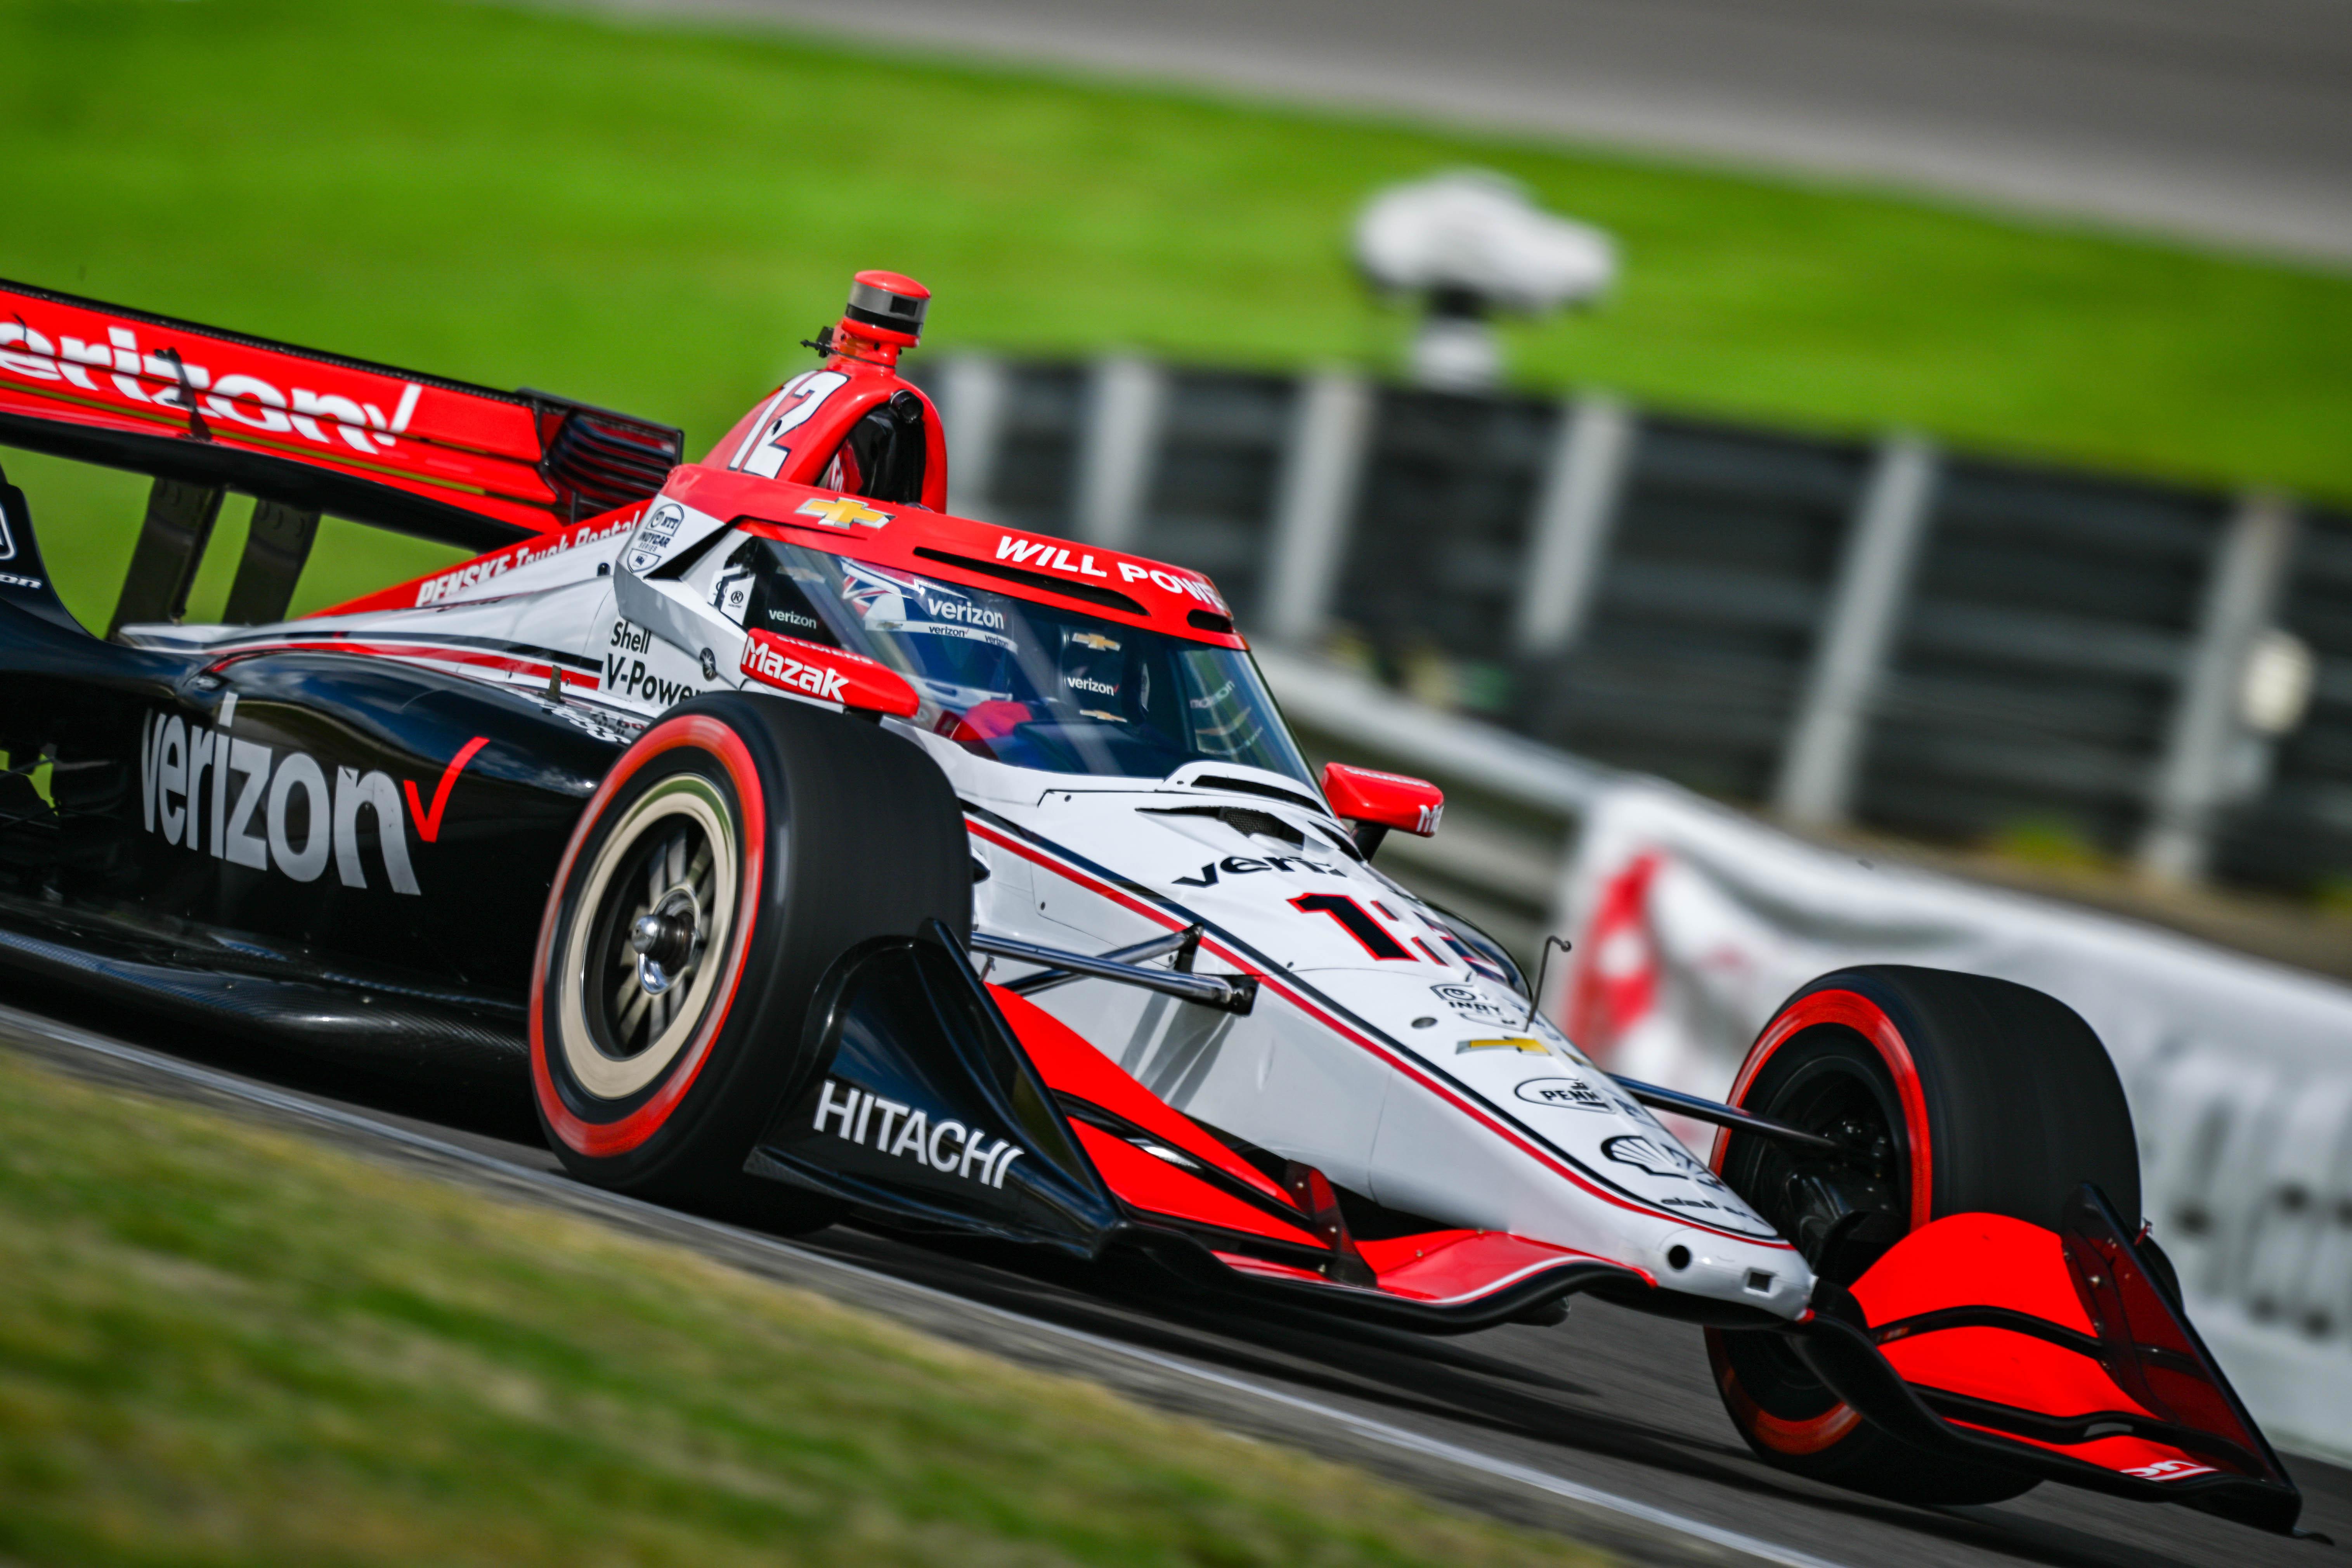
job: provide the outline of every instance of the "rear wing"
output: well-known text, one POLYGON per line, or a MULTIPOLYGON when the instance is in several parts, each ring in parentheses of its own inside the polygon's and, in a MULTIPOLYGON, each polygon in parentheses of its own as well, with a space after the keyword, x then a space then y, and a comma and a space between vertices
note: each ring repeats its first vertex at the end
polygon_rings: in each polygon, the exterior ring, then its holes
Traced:
POLYGON ((654 496, 683 451, 680 430, 533 391, 504 392, 301 348, 0 280, 0 443, 145 473, 203 496, 233 488, 299 516, 327 512, 481 552, 532 537, 654 496))

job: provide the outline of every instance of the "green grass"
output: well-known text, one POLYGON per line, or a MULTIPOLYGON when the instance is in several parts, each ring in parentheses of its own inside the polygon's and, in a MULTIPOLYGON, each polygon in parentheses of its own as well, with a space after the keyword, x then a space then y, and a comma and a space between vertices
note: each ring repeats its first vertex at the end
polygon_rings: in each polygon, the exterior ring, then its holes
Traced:
POLYGON ((1095 1388, 962 1352, 812 1296, 545 1212, 516 1208, 205 1112, 87 1088, 0 1055, 0 1558, 19 1564, 845 1564, 1451 1565, 1599 1564, 1581 1548, 1456 1517, 1367 1476, 1144 1412, 1095 1388))
MULTIPOLYGON (((12 193, 0 274, 499 385, 533 384, 682 423, 698 449, 805 353, 793 345, 837 311, 850 270, 885 264, 934 287, 933 343, 1061 353, 1124 343, 1199 359, 1279 365, 1391 356, 1404 321, 1369 304, 1349 269, 1341 235, 1355 206, 1380 184, 1465 163, 1497 167, 1622 237, 1629 268, 1621 294, 1601 311, 1512 331, 1515 374, 1531 386, 1606 385, 1654 404, 1837 428, 1922 427, 1958 442, 2219 483, 2259 481, 2352 498, 2352 279, 1972 214, 1922 200, 1068 79, 433 0, 392 8, 251 0, 44 0, 0 5, 0 132, 12 193)), ((69 543, 54 564, 69 583, 82 573, 69 543)))

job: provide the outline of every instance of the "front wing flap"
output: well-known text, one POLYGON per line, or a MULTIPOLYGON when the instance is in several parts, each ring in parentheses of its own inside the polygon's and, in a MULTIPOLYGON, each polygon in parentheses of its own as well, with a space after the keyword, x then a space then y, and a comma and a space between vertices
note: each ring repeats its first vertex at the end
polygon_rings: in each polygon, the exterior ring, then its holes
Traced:
POLYGON ((2298 1490, 2181 1310, 2165 1293, 2102 1194, 2086 1185, 2065 1204, 2058 1231, 1989 1213, 1949 1215, 1905 1237, 1846 1290, 1825 1279, 1815 1289, 1812 1317, 1797 1330, 1799 1352, 1835 1394, 1884 1428, 1925 1450, 1995 1461, 2073 1484, 2146 1500, 2172 1501, 2277 1532, 2293 1531, 2302 1504, 2298 1490))

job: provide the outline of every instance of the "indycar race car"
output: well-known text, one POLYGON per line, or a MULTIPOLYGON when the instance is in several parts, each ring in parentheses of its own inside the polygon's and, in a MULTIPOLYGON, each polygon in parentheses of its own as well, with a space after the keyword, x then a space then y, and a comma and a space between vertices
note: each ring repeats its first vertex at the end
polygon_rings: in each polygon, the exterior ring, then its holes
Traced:
POLYGON ((1723 1104, 1613 1079, 1553 1026, 1509 952, 1377 868, 1384 835, 1437 831, 1443 799, 1421 780, 1303 759, 1215 587, 1199 574, 1097 545, 950 516, 939 412, 898 370, 929 302, 910 279, 866 272, 811 368, 763 398, 698 462, 672 428, 536 393, 504 394, 18 286, 0 285, 0 443, 152 475, 146 515, 105 637, 78 625, 51 587, 26 495, 0 484, 0 963, 162 1013, 468 1086, 527 1083, 552 1150, 581 1181, 799 1229, 841 1220, 1129 1262, 1234 1311, 1317 1311, 1438 1334, 1559 1319, 1575 1293, 1702 1324, 1726 1410, 1758 1455, 1788 1470, 1918 1503, 1998 1500, 2050 1479, 2292 1531, 2300 1495, 2187 1320, 2174 1277, 2141 1221, 2137 1150, 2121 1087, 2098 1039, 2053 998, 1986 977, 1882 965, 1837 972, 1804 988, 1769 1023, 1723 1104), (464 563, 301 618, 286 618, 322 513, 478 551, 464 563), (256 502, 223 625, 179 624, 227 490, 256 502), (1654 1108, 1716 1126, 1710 1159, 1686 1152, 1654 1108))

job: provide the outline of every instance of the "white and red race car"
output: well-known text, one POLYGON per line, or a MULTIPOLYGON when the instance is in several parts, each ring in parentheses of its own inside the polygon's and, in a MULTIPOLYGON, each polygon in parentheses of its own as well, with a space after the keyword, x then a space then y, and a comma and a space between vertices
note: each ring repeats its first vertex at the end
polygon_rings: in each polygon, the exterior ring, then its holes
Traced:
POLYGON ((2177 1286, 2142 1225, 2131 1118, 2105 1050, 2062 1004, 1997 980, 1890 966, 1843 971, 1806 986, 1765 1029, 1725 1105, 1613 1079, 1542 1015, 1504 950, 1377 868, 1382 836, 1438 830, 1440 794, 1420 780, 1303 760, 1214 586, 1184 568, 945 514, 945 448, 937 410, 897 373, 929 300, 909 279, 866 272, 814 368, 765 397, 699 462, 682 462, 676 431, 540 395, 498 393, 15 286, 0 330, 0 440, 157 476, 110 637, 76 625, 49 587, 23 493, 0 488, 0 962, 192 1016, 432 1074, 527 1076, 551 1146, 582 1180, 803 1227, 838 1219, 1147 1258, 1188 1288, 1443 1333, 1558 1318, 1573 1292, 1704 1323, 1727 1410, 1759 1454, 1792 1470, 1911 1501, 1990 1501, 2053 1479, 2291 1531, 2300 1497, 2182 1314, 2177 1286), (321 511, 484 550, 466 563, 302 619, 283 618, 321 511), (212 520, 226 489, 258 499, 225 626, 176 624, 212 520), (1685 1151, 1652 1106, 1717 1124, 1709 1160, 1685 1151))

